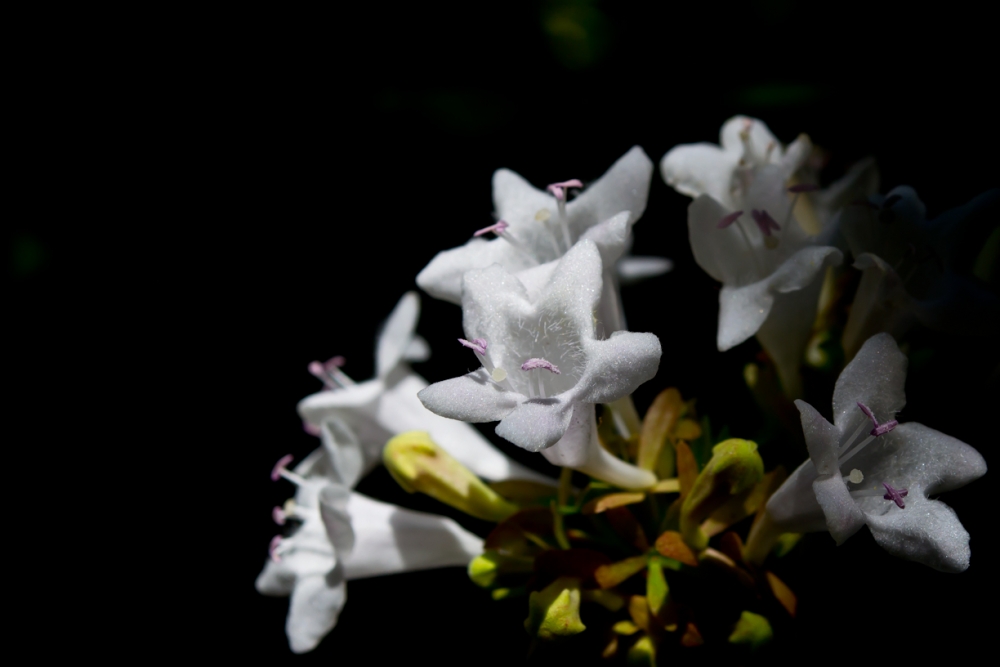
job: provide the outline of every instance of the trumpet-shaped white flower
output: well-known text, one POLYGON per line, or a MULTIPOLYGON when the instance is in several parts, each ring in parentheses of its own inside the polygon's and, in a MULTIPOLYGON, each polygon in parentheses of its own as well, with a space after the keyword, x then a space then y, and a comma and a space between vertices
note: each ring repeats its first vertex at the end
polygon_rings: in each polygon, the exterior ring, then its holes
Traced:
POLYGON ((298 465, 293 472, 286 469, 287 457, 277 465, 272 477, 283 476, 297 485, 296 497, 274 512, 276 522, 299 524, 288 536, 272 540, 269 560, 255 582, 257 590, 265 595, 291 596, 286 631, 291 649, 297 653, 309 652, 332 630, 346 601, 346 580, 416 570, 467 564, 483 551, 483 541, 447 518, 409 510, 377 501, 352 491, 336 480, 351 477, 352 471, 341 469, 325 447, 315 451, 298 465))
POLYGON ((796 400, 810 456, 770 498, 765 508, 776 527, 791 532, 828 530, 839 545, 867 523, 877 543, 896 556, 919 562, 941 571, 956 572, 966 570, 970 561, 969 537, 954 511, 943 502, 928 497, 965 485, 986 473, 986 462, 976 450, 961 441, 917 423, 897 424, 894 417, 905 403, 904 386, 907 360, 889 334, 883 333, 870 338, 838 378, 833 399, 834 424, 828 423, 810 404, 796 400))
POLYGON ((898 339, 918 322, 932 329, 969 334, 987 334, 1000 330, 1000 299, 957 272, 954 259, 963 228, 996 204, 1000 196, 1000 190, 994 189, 928 222, 925 206, 911 187, 896 187, 885 196, 873 196, 865 203, 846 208, 841 214, 841 229, 855 258, 855 267, 862 271, 862 278, 844 331, 843 344, 849 359, 867 338, 876 333, 888 332, 898 339))
POLYGON ((853 170, 843 182, 820 194, 815 186, 792 182, 796 174, 806 163, 813 147, 804 134, 784 150, 762 122, 739 116, 727 122, 722 129, 722 147, 700 144, 674 147, 660 164, 665 180, 681 193, 696 197, 688 209, 689 236, 696 262, 711 276, 722 283, 717 346, 723 352, 755 335, 774 361, 786 392, 792 397, 801 394, 799 365, 811 332, 825 269, 842 261, 842 253, 830 244, 834 227, 830 223, 832 206, 839 206, 856 191, 870 188, 872 179, 868 166, 853 170), (808 198, 816 198, 818 204, 803 207, 808 198))
POLYGON ((602 288, 601 256, 594 242, 582 239, 552 267, 545 267, 543 282, 536 273, 523 272, 516 277, 498 265, 465 273, 463 292, 463 323, 467 340, 461 341, 475 353, 483 367, 465 376, 437 383, 420 392, 419 398, 433 413, 468 422, 500 421, 496 434, 530 451, 543 451, 551 462, 578 469, 623 487, 642 488, 656 483, 653 475, 608 455, 596 442, 593 403, 609 403, 629 394, 656 374, 661 350, 657 337, 647 333, 617 332, 604 341, 596 338, 594 316, 602 288))
POLYGON ((607 334, 625 328, 618 295, 618 278, 630 282, 664 273, 672 266, 668 259, 653 257, 623 257, 631 245, 631 226, 645 210, 653 164, 638 145, 623 156, 601 177, 571 201, 567 201, 570 188, 581 188, 583 184, 576 180, 550 185, 545 192, 536 189, 518 174, 506 169, 497 170, 493 177, 493 194, 497 223, 479 231, 464 246, 440 252, 417 277, 417 284, 434 297, 460 304, 463 274, 467 271, 498 264, 512 274, 557 260, 578 241, 585 238, 595 242, 601 252, 605 270, 604 296, 600 315, 601 324, 607 334), (491 232, 497 237, 489 241, 479 237, 491 232))
POLYGON ((303 399, 297 407, 309 430, 356 453, 361 459, 361 476, 378 465, 384 445, 393 435, 410 430, 428 431, 436 442, 464 465, 480 476, 492 480, 516 478, 550 481, 545 477, 515 462, 503 454, 470 425, 442 418, 424 408, 417 397, 418 392, 427 387, 427 382, 410 368, 408 361, 426 359, 429 354, 428 346, 414 331, 419 314, 419 298, 415 292, 408 292, 401 299, 387 320, 378 339, 376 354, 376 378, 357 384, 339 369, 343 359, 335 358, 323 364, 313 362, 309 369, 326 383, 326 389, 303 399))

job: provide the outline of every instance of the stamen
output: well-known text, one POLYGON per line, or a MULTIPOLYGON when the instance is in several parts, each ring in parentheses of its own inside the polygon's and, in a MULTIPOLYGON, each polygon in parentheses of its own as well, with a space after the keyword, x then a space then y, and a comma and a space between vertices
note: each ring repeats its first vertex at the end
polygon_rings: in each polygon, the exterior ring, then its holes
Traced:
POLYGON ((320 428, 316 426, 305 420, 303 420, 302 425, 305 432, 311 435, 316 437, 320 437, 322 433, 320 428))
POLYGON ((788 192, 792 193, 797 194, 805 192, 811 192, 816 191, 820 189, 818 185, 812 184, 798 184, 792 186, 788 188, 788 192))
POLYGON ((272 518, 275 523, 279 525, 285 525, 287 518, 287 516, 281 507, 275 506, 272 510, 272 518))
POLYGON ((458 342, 462 345, 473 350, 480 355, 485 355, 487 348, 487 341, 481 338, 477 338, 470 341, 459 338, 458 342))
POLYGON ((503 382, 507 377, 507 372, 501 367, 496 367, 491 374, 492 380, 498 383, 503 382))
POLYGON ((510 225, 501 219, 497 223, 478 230, 473 234, 474 237, 478 237, 486 234, 492 232, 498 236, 503 234, 510 225))
POLYGON ((286 454, 277 461, 272 470, 270 476, 272 481, 277 481, 281 477, 283 472, 286 472, 286 466, 295 458, 290 454, 286 454))
POLYGON ((751 211, 751 215, 765 237, 771 236, 771 229, 780 231, 781 228, 771 215, 765 210, 755 210, 757 209, 751 211))
POLYGON ((875 427, 870 431, 870 435, 875 437, 883 435, 894 429, 898 424, 898 420, 891 420, 880 425, 871 410, 859 401, 858 406, 872 422, 875 427))
POLYGON ((272 561, 277 562, 281 562, 281 556, 279 552, 279 548, 283 542, 283 538, 279 535, 275 535, 272 539, 269 545, 268 552, 272 561))
POLYGON ((561 374, 560 370, 553 364, 545 359, 537 358, 531 358, 522 364, 521 369, 522 371, 526 371, 541 368, 543 368, 555 374, 561 374))
POLYGON ((865 423, 863 421, 851 436, 838 450, 837 454, 838 458, 843 455, 846 451, 856 440, 865 427, 865 423))
POLYGON ((874 435, 869 435, 860 445, 839 460, 838 464, 841 466, 856 455, 876 439, 874 435))
POLYGON ((886 490, 886 494, 882 497, 887 500, 892 500, 901 509, 905 509, 905 505, 902 499, 908 495, 908 489, 896 489, 887 483, 883 482, 882 484, 886 490))
POLYGON ((546 189, 553 194, 556 199, 559 200, 565 201, 568 188, 572 187, 579 188, 583 188, 583 183, 577 179, 571 179, 564 182, 555 183, 548 185, 546 189))
POLYGON ((861 484, 864 480, 864 475, 860 470, 855 468, 856 469, 852 469, 849 475, 845 477, 845 480, 849 481, 854 484, 861 484))
POLYGON ((345 357, 338 355, 323 363, 316 361, 311 362, 308 366, 308 372, 318 379, 320 379, 328 389, 333 389, 344 388, 355 384, 353 380, 338 369, 346 363, 345 357))
POLYGON ((717 229, 723 229, 728 227, 732 224, 744 213, 740 210, 729 214, 722 218, 717 225, 717 229))

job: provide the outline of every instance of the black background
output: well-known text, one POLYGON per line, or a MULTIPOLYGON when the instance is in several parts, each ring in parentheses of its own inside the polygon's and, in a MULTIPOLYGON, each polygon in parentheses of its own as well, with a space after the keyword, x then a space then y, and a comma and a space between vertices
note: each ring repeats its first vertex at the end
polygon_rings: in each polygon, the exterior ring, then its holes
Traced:
MULTIPOLYGON (((951 5, 931 13, 856 5, 753 0, 734 7, 627 2, 423 5, 332 8, 316 13, 241 8, 231 13, 51 16, 25 22, 35 39, 14 66, 23 145, 12 196, 23 203, 7 225, 9 260, 5 289, 17 340, 10 362, 21 372, 17 465, 32 466, 56 454, 70 494, 86 494, 88 507, 58 518, 72 529, 54 553, 64 573, 67 553, 98 561, 100 575, 57 586, 66 608, 41 604, 32 618, 88 618, 87 640, 101 650, 129 647, 133 656, 184 647, 193 655, 349 664, 419 659, 483 664, 520 663, 527 648, 524 598, 495 604, 458 569, 354 581, 338 626, 314 653, 297 659, 288 652, 283 630, 287 601, 262 598, 252 588, 271 536, 270 509, 293 491, 267 479, 272 462, 288 451, 301 458, 317 444, 301 430, 294 404, 319 386, 305 371, 308 362, 342 353, 355 380, 371 377, 376 328, 434 253, 460 244, 491 219, 491 173, 509 167, 539 186, 567 178, 595 179, 635 143, 656 163, 676 143, 716 141, 721 123, 738 112, 762 118, 784 143, 803 131, 830 153, 827 183, 860 157, 875 155, 885 190, 902 183, 916 187, 933 217, 997 183, 998 134, 985 17, 951 5)), ((839 549, 824 535, 809 536, 777 569, 801 600, 795 630, 778 638, 772 656, 906 659, 936 650, 962 651, 991 644, 994 593, 990 476, 947 497, 972 536, 973 566, 963 575, 946 575, 887 556, 864 530, 839 549)), ((686 199, 669 189, 656 171, 645 215, 635 228, 635 253, 672 257, 675 271, 623 292, 630 329, 657 333, 665 349, 658 376, 636 394, 640 412, 661 388, 676 386, 716 422, 750 438, 761 425, 740 374, 756 343, 721 354, 714 348, 718 286, 693 263, 685 230, 686 199)), ((968 441, 993 464, 994 431, 989 424, 998 391, 985 380, 997 366, 997 340, 920 335, 935 354, 920 380, 911 375, 903 421, 918 421, 968 441)), ((470 360, 452 341, 461 334, 460 310, 425 297, 419 331, 430 342, 434 357, 415 369, 432 382, 465 372, 470 360)), ((379 469, 358 488, 384 500, 446 514, 436 502, 406 495, 379 469)), ((488 425, 484 430, 505 452, 544 470, 547 464, 498 440, 488 425)))

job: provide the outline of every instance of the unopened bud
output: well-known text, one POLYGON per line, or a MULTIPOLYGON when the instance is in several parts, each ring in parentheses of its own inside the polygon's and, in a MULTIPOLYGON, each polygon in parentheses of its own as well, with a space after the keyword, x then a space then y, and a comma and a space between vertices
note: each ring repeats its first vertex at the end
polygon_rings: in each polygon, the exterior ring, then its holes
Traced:
POLYGON ((756 442, 733 438, 715 445, 711 459, 697 477, 681 508, 680 521, 681 533, 686 543, 696 550, 706 549, 708 542, 708 536, 699 525, 713 512, 735 495, 750 492, 763 476, 763 462, 757 451, 756 442))
POLYGON ((467 570, 469 578, 477 585, 484 588, 492 586, 496 581, 497 577, 504 574, 521 573, 530 573, 533 569, 534 559, 503 555, 492 549, 488 549, 470 562, 467 570))
POLYGON ((488 487, 469 470, 432 441, 428 433, 420 431, 411 431, 396 436, 387 443, 383 451, 383 461, 392 476, 403 489, 410 493, 421 492, 477 518, 498 522, 515 513, 519 508, 505 500, 488 487))
POLYGON ((567 577, 560 577, 542 590, 532 592, 529 597, 529 617, 524 621, 525 628, 530 636, 542 639, 550 639, 578 634, 586 629, 579 616, 581 593, 578 579, 567 577))
POLYGON ((754 650, 767 643, 773 636, 771 625, 765 617, 748 611, 743 611, 739 620, 736 624, 733 632, 728 639, 729 643, 749 645, 754 650))

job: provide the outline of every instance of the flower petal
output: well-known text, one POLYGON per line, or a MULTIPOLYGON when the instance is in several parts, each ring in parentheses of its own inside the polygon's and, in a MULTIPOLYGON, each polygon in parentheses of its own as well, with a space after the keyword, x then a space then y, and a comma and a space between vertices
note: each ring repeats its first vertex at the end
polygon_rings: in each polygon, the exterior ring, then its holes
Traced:
POLYGON ((717 334, 717 346, 720 351, 725 351, 745 341, 755 334, 767 319, 774 303, 774 295, 769 288, 769 279, 764 279, 742 287, 731 287, 725 284, 721 289, 719 299, 720 303, 719 322, 717 334))
POLYGON ((314 574, 298 579, 291 597, 286 626, 286 632, 291 650, 296 653, 303 653, 314 649, 318 644, 335 626, 340 612, 346 601, 346 587, 342 569, 338 567, 325 574, 314 574))
POLYGON ((413 511, 378 501, 353 492, 347 506, 356 534, 355 548, 344 560, 345 575, 348 580, 394 573, 448 566, 465 566, 475 557, 482 553, 483 543, 481 539, 470 533, 449 518, 413 511))
POLYGON ((483 367, 464 376, 432 384, 418 393, 418 397, 426 408, 437 415, 466 422, 478 423, 501 420, 515 409, 524 396, 505 389, 491 379, 490 375, 483 367))
POLYGON ((817 478, 813 483, 813 490, 826 518, 827 528, 838 545, 845 541, 865 525, 865 516, 851 496, 843 479, 839 473, 817 478))
POLYGON ((591 184, 578 197, 567 204, 567 215, 574 238, 578 238, 590 228, 623 211, 630 211, 632 221, 640 219, 645 209, 654 165, 640 146, 635 146, 613 164, 603 176, 591 184))
POLYGON ((548 210, 551 215, 555 215, 557 207, 555 198, 548 193, 538 190, 517 173, 507 169, 499 169, 493 173, 492 184, 494 207, 497 218, 504 220, 512 226, 514 232, 521 232, 522 228, 540 225, 535 216, 540 210, 548 210))
POLYGON ((363 474, 371 470, 379 462, 377 457, 369 453, 368 457, 354 433, 341 418, 331 417, 323 422, 320 435, 322 446, 330 466, 329 478, 338 483, 348 488, 352 488, 363 474))
POLYGON ((695 259, 699 266, 715 279, 727 285, 745 285, 754 283, 764 277, 760 268, 754 262, 753 249, 748 247, 747 242, 741 232, 732 225, 724 229, 718 229, 718 223, 731 211, 708 195, 700 195, 688 206, 688 223, 689 239, 695 259))
POLYGON ((764 122, 758 119, 745 116, 737 115, 726 121, 720 131, 720 144, 725 151, 736 152, 743 156, 744 149, 748 151, 747 160, 757 163, 775 163, 781 160, 784 153, 781 144, 764 122), (743 141, 742 134, 747 132, 747 142, 743 141))
POLYGON ((580 240, 560 260, 548 284, 537 300, 536 307, 538 311, 550 313, 559 319, 570 319, 570 325, 580 331, 589 332, 593 337, 593 312, 597 306, 601 297, 603 281, 601 256, 595 243, 589 240, 580 240))
POLYGON ((570 424, 574 404, 566 400, 557 397, 545 399, 532 399, 521 403, 497 425, 495 432, 501 437, 528 451, 537 452, 552 446, 564 436, 570 424))
POLYGON ((826 519, 822 509, 818 503, 812 486, 817 477, 816 470, 811 460, 806 459, 782 484, 767 501, 766 509, 776 526, 786 532, 821 532, 827 530, 826 519))
POLYGON ((419 297, 416 292, 410 291, 403 295, 383 325, 377 339, 376 352, 376 372, 378 378, 385 378, 403 358, 407 348, 412 340, 419 315, 420 307, 419 297))
POLYGON ((298 412, 301 418, 316 426, 321 426, 323 421, 328 417, 337 415, 345 410, 355 410, 367 408, 373 406, 383 390, 385 385, 378 379, 360 383, 341 389, 321 391, 310 395, 300 401, 297 407, 298 412))
POLYGON ((586 369, 573 392, 573 400, 588 403, 609 403, 634 392, 636 388, 656 375, 662 351, 659 339, 654 334, 616 331, 606 340, 584 340, 583 346, 587 361, 586 369))
POLYGON ((854 267, 863 272, 845 327, 842 339, 846 357, 850 359, 854 357, 861 345, 873 335, 885 332, 899 339, 917 322, 914 301, 903 287, 902 281, 893 269, 881 258, 869 253, 857 255, 854 267))
POLYGON ((528 293, 523 284, 514 276, 498 265, 493 265, 484 269, 468 271, 463 278, 462 306, 463 310, 463 329, 468 339, 483 338, 488 341, 490 348, 490 356, 496 362, 495 352, 502 346, 507 334, 506 317, 495 317, 496 312, 501 312, 518 317, 529 314, 531 310, 528 293))
POLYGON ((859 402, 865 404, 882 424, 890 420, 905 406, 904 386, 906 375, 907 359, 900 351, 891 335, 882 332, 868 339, 857 354, 840 375, 835 386, 833 398, 833 412, 834 422, 842 433, 867 419, 857 406, 859 402))
POLYGON ((417 285, 433 297, 461 305, 462 293, 462 278, 467 271, 499 264, 514 272, 529 268, 536 263, 532 258, 502 239, 487 240, 474 238, 462 246, 439 252, 419 274, 416 279, 417 285))
POLYGON ((680 193, 694 198, 706 194, 717 201, 731 203, 730 191, 733 173, 739 163, 742 146, 734 151, 725 151, 718 146, 708 143, 698 143, 674 146, 661 160, 660 169, 665 182, 680 193))
POLYGON ((339 560, 352 551, 355 543, 355 531, 353 530, 352 519, 348 511, 349 499, 352 492, 347 488, 338 484, 331 484, 324 487, 319 495, 319 510, 328 539, 333 545, 339 560))
POLYGON ((867 514, 868 525, 877 543, 893 555, 918 562, 943 572, 962 572, 968 568, 970 559, 969 535, 962 525, 954 511, 945 503, 910 494, 906 499, 906 509, 900 509, 890 502, 885 503, 885 514, 867 514))
POLYGON ((795 400, 795 405, 800 413, 801 423, 809 454, 818 475, 830 475, 839 474, 839 468, 837 452, 841 433, 809 404, 802 400, 795 400))
POLYGON ((579 240, 589 240, 595 243, 600 253, 602 264, 606 266, 613 266, 624 253, 630 241, 631 230, 630 211, 622 211, 610 218, 586 230, 581 236, 579 240))

